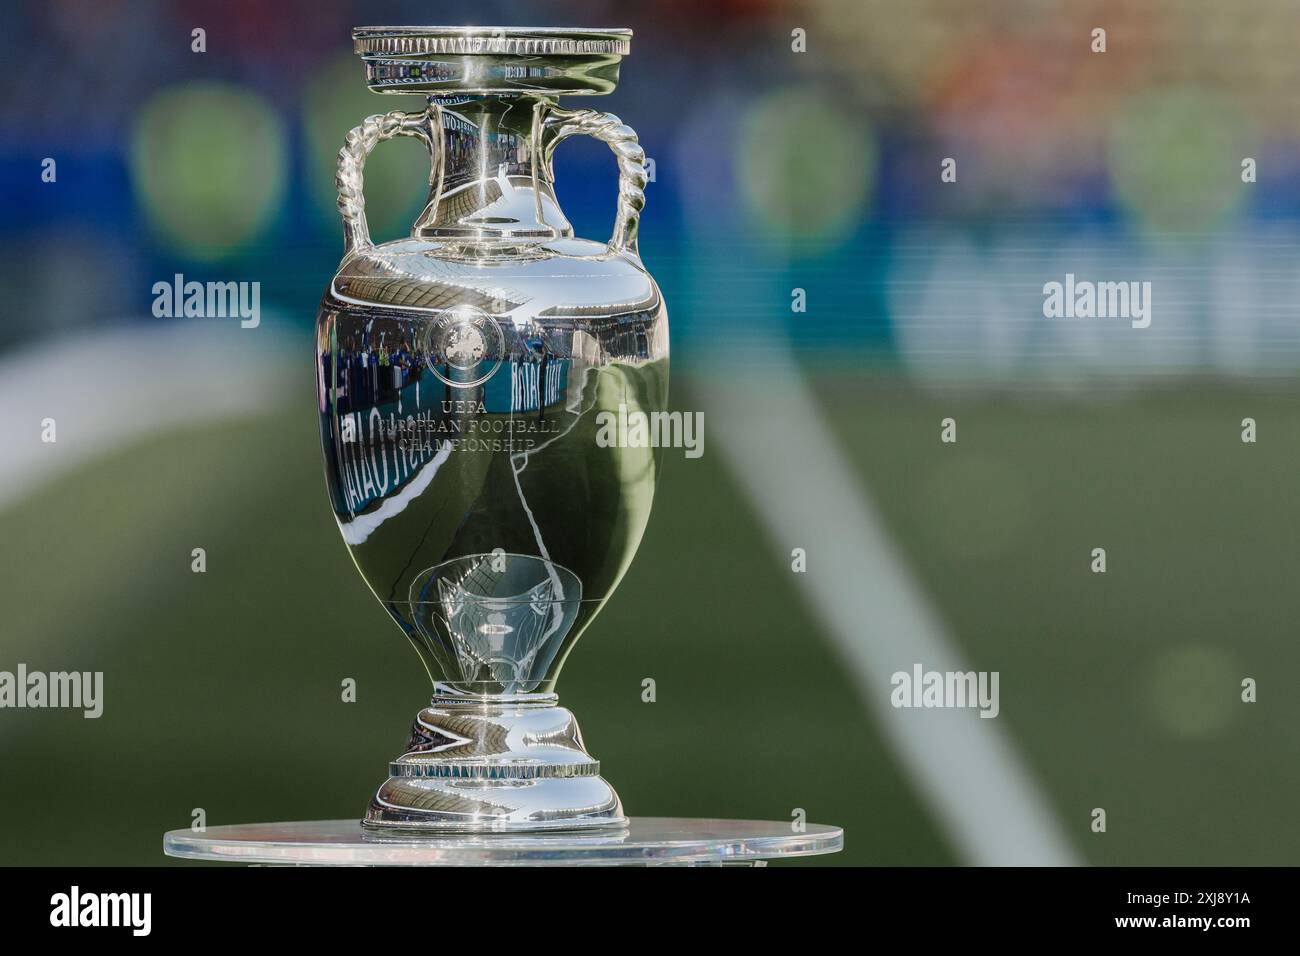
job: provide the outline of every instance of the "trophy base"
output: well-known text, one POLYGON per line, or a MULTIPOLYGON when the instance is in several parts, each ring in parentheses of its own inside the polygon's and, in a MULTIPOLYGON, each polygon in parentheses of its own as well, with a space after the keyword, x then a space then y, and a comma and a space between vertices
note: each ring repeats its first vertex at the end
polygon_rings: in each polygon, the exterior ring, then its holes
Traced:
POLYGON ((838 852, 844 846, 841 828, 810 823, 796 830, 789 821, 755 821, 715 819, 631 818, 625 828, 580 832, 504 833, 493 836, 424 833, 416 836, 381 833, 361 828, 356 820, 287 822, 208 827, 200 833, 188 828, 165 833, 164 852, 174 858, 276 866, 706 866, 766 866, 768 861, 838 852))
POLYGON ((437 698, 416 716, 407 751, 390 764, 388 777, 372 798, 361 825, 368 831, 478 833, 617 828, 627 825, 617 793, 600 775, 600 764, 585 751, 575 717, 550 694, 498 699, 450 700, 437 698))

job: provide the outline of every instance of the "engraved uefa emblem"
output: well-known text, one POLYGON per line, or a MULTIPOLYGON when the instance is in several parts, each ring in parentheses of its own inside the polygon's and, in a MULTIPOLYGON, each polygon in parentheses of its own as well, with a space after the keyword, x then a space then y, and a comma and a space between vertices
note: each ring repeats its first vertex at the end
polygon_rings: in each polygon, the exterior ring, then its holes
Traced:
POLYGON ((430 324, 424 335, 423 347, 433 374, 447 385, 457 388, 468 388, 481 385, 493 376, 501 365, 505 351, 505 337, 494 317, 472 306, 462 305, 445 312, 430 324))

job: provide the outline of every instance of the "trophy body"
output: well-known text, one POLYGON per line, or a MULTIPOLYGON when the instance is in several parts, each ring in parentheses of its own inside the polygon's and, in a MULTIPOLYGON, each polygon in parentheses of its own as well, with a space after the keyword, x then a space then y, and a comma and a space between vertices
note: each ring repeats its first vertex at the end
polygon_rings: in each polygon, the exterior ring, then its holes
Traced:
POLYGON ((613 115, 558 107, 559 94, 611 92, 630 32, 392 27, 357 29, 353 34, 373 91, 428 94, 424 112, 373 115, 350 133, 339 159, 339 203, 345 231, 345 256, 322 300, 317 323, 318 402, 328 491, 341 532, 361 574, 416 650, 433 683, 433 701, 416 716, 406 750, 392 762, 362 821, 369 828, 475 832, 613 826, 624 823, 619 799, 586 751, 573 714, 558 705, 554 685, 565 658, 629 567, 647 522, 659 469, 658 449, 625 440, 627 416, 665 409, 668 373, 667 314, 657 286, 637 256, 636 233, 645 184, 644 157, 634 132, 613 115), (430 196, 409 237, 375 246, 366 231, 363 190, 364 157, 380 142, 398 135, 422 139, 431 157, 430 196), (555 199, 551 161, 556 145, 579 133, 608 142, 620 168, 615 230, 608 243, 577 239, 555 199))

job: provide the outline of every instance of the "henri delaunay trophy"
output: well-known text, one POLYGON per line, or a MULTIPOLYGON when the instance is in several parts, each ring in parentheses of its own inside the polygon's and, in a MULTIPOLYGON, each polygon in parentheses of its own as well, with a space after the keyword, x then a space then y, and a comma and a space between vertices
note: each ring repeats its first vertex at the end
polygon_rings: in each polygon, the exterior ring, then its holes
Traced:
POLYGON ((1293 573, 1300 462, 1300 0, 1051 3, 1040 0, 638 0, 277 0, 13 0, 0 93, 0 543, 0 866, 41 867, 0 903, 0 924, 194 937, 195 927, 304 935, 355 919, 367 946, 432 919, 549 928, 566 879, 601 879, 578 911, 618 921, 617 931, 708 928, 830 927, 815 880, 870 866, 867 914, 926 943, 937 930, 1068 928, 1238 930, 1270 916, 1257 885, 1299 857, 1293 573), (767 867, 790 871, 744 878, 746 908, 666 887, 629 892, 577 867, 767 867))
POLYGON ((349 133, 338 163, 339 206, 345 230, 345 256, 322 301, 317 327, 322 442, 331 505, 360 574, 417 652, 432 681, 433 701, 415 717, 409 740, 369 802, 367 828, 488 831, 611 826, 624 821, 619 798, 585 748, 574 714, 558 704, 555 685, 565 659, 614 591, 632 560, 649 518, 659 470, 658 449, 598 446, 596 413, 623 405, 648 412, 665 408, 669 365, 668 313, 659 289, 637 255, 637 231, 647 179, 636 133, 613 114, 560 108, 558 95, 611 93, 630 40, 628 31, 414 29, 360 28, 353 35, 372 91, 429 94, 424 112, 374 115, 349 133), (397 136, 415 137, 430 148, 430 196, 409 238, 373 245, 365 219, 364 164, 375 145, 397 136), (579 134, 605 141, 617 161, 619 180, 613 235, 607 242, 578 239, 555 198, 551 158, 562 142, 579 134), (378 367, 353 361, 377 345, 399 360, 378 367))
POLYGON ((637 251, 648 174, 636 132, 613 113, 561 106, 559 97, 613 93, 633 34, 627 29, 379 26, 352 31, 368 88, 377 94, 421 94, 424 109, 373 114, 347 133, 337 159, 337 204, 343 224, 344 255, 320 302, 315 329, 316 394, 328 501, 356 569, 386 613, 357 643, 406 638, 429 681, 430 702, 415 713, 400 750, 376 758, 376 783, 358 819, 224 826, 165 834, 166 852, 181 857, 279 863, 518 864, 715 864, 837 852, 843 842, 840 828, 777 822, 630 816, 556 691, 561 668, 628 572, 647 526, 661 469, 661 443, 633 439, 628 423, 670 416, 668 307, 637 251), (428 151, 428 197, 406 237, 377 244, 366 220, 365 169, 373 149, 399 136, 414 139, 428 151), (618 177, 609 239, 580 239, 556 199, 553 159, 561 143, 587 136, 608 145, 618 177))

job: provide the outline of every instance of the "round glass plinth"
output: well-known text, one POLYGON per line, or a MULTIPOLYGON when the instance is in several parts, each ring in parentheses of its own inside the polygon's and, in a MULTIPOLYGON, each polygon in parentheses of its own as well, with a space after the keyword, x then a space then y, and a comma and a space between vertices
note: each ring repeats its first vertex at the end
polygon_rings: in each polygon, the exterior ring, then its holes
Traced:
POLYGON ((433 866, 744 864, 838 852, 843 846, 843 831, 838 827, 810 824, 796 833, 789 822, 645 817, 629 819, 626 827, 595 832, 413 835, 365 832, 356 820, 286 822, 212 827, 197 833, 187 829, 171 831, 164 835, 164 853, 183 859, 277 865, 386 865, 433 866))

